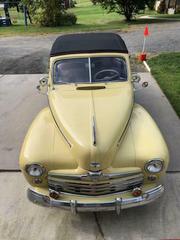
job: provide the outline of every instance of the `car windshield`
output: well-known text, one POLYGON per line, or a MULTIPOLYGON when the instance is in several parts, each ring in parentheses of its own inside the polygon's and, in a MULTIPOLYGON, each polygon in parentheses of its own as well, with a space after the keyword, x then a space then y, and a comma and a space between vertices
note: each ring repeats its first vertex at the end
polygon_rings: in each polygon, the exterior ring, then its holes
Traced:
POLYGON ((125 59, 120 57, 93 57, 91 58, 81 58, 67 59, 61 60, 56 62, 55 66, 55 70, 54 83, 58 84, 69 83, 90 83, 103 82, 126 81, 127 79, 127 69, 125 59))

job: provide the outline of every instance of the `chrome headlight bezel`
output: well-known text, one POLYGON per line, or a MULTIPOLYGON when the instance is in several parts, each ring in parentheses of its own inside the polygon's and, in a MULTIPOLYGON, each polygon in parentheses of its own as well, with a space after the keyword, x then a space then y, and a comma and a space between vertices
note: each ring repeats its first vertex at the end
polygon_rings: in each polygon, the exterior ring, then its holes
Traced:
POLYGON ((32 177, 39 177, 43 175, 45 171, 45 168, 39 164, 33 163, 35 164, 32 164, 26 165, 25 169, 28 175, 32 177), (33 172, 34 169, 34 174, 33 172))
POLYGON ((155 159, 152 159, 148 161, 145 165, 145 168, 146 172, 153 174, 160 173, 164 168, 164 161, 162 159, 158 159, 159 158, 155 159), (151 170, 150 171, 150 167, 152 168, 151 170), (153 168, 154 168, 154 170, 152 170, 153 168))

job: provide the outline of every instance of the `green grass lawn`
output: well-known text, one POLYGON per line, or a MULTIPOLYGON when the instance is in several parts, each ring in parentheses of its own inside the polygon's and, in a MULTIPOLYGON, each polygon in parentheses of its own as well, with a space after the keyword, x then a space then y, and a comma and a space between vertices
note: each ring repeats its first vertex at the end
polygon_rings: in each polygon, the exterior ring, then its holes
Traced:
POLYGON ((117 13, 112 13, 108 14, 107 11, 103 10, 101 6, 97 5, 96 6, 91 3, 93 2, 82 0, 76 5, 76 7, 71 10, 70 11, 74 13, 77 17, 78 19, 77 23, 81 25, 85 25, 91 28, 108 28, 106 27, 110 28, 111 24, 113 28, 118 28, 120 23, 124 18, 122 15, 118 15, 117 13))
POLYGON ((180 52, 178 53, 168 53, 160 54, 159 56, 151 58, 148 62, 152 70, 152 73, 163 91, 168 98, 174 108, 179 116, 180 116, 180 52))
POLYGON ((89 0, 79 0, 76 5, 76 7, 69 10, 69 12, 75 13, 77 17, 77 24, 73 26, 49 27, 42 27, 35 25, 30 25, 26 28, 23 24, 23 13, 17 13, 14 9, 10 10, 11 17, 14 22, 13 26, 7 27, 0 27, 0 35, 7 35, 28 34, 32 34, 39 33, 37 34, 49 33, 70 32, 74 32, 98 30, 110 30, 115 29, 120 30, 128 28, 128 24, 124 20, 124 16, 120 15, 116 13, 111 13, 109 14, 98 5, 94 6, 89 0))
MULTIPOLYGON (((69 10, 69 12, 75 13, 77 17, 77 24, 73 26, 53 27, 41 27, 37 25, 30 25, 27 27, 24 26, 24 18, 23 13, 17 13, 16 9, 10 9, 10 14, 13 24, 12 26, 8 27, 0 27, 0 36, 19 35, 43 34, 54 33, 62 33, 87 31, 106 30, 116 30, 120 31, 129 29, 130 26, 135 26, 141 24, 149 24, 157 22, 168 21, 164 19, 139 19, 138 17, 143 15, 147 15, 164 16, 158 14, 154 11, 147 10, 139 15, 136 16, 136 19, 129 23, 126 22, 124 16, 116 13, 107 13, 107 11, 102 9, 99 5, 94 6, 90 0, 77 0, 76 7, 69 10)), ((172 16, 175 18, 177 16, 172 16)), ((179 18, 179 13, 178 16, 179 18)))

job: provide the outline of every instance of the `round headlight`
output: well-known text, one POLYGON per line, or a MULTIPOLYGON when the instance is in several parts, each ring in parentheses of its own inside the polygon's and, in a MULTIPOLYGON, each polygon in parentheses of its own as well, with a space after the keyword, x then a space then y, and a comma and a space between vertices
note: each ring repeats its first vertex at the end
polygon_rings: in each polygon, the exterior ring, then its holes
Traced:
POLYGON ((158 172, 162 171, 163 167, 163 161, 160 159, 156 159, 152 160, 147 163, 146 163, 145 167, 146 171, 148 171, 150 173, 160 173, 158 172))
POLYGON ((44 172, 44 168, 37 164, 34 164, 27 166, 26 169, 27 172, 30 176, 37 177, 41 176, 44 172))

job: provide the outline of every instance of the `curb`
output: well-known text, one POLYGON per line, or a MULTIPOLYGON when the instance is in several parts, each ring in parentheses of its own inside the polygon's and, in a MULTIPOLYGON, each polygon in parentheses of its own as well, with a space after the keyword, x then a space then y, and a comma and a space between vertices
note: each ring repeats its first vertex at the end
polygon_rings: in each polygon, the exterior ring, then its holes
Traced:
POLYGON ((151 72, 151 70, 149 66, 146 61, 143 61, 143 63, 146 68, 148 72, 151 72))
POLYGON ((139 17, 139 19, 150 20, 148 19, 157 20, 162 20, 169 21, 167 20, 172 21, 179 21, 180 19, 180 18, 173 18, 165 17, 161 18, 163 17, 150 16, 149 15, 145 16, 139 17))

